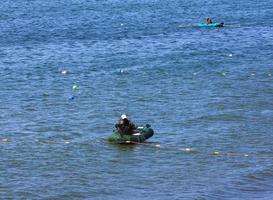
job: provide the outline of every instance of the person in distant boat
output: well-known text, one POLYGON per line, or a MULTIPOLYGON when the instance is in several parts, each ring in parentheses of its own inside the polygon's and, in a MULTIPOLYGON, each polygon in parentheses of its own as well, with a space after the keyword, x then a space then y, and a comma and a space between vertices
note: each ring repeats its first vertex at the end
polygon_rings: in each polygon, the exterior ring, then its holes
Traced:
POLYGON ((206 18, 206 24, 212 24, 212 19, 210 18, 206 18))
POLYGON ((135 125, 129 120, 125 114, 122 114, 117 124, 115 124, 115 126, 120 134, 123 135, 132 135, 136 129, 135 125))

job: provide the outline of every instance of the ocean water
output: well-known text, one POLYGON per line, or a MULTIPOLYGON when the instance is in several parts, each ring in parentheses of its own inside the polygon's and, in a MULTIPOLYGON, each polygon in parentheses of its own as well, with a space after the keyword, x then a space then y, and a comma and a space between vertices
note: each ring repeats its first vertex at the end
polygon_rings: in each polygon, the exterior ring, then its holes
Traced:
POLYGON ((113 0, 61 0, 57 1, 25 0, 6 0, 0 3, 0 152, 0 199, 127 199, 138 200, 151 199, 164 200, 187 199, 203 200, 226 199, 273 199, 273 193, 273 100, 273 0, 254 1, 240 0, 220 1, 214 0, 207 2, 198 0, 188 1, 131 0, 127 1, 113 0), (126 113, 134 123, 139 125, 149 123, 156 134, 143 145, 115 145, 106 143, 106 139, 113 131, 114 125, 122 113, 126 113), (225 28, 197 28, 197 24, 203 21, 208 16, 216 22, 225 22, 225 28), (60 72, 65 69, 69 72, 65 75, 60 72), (78 90, 71 89, 76 83, 78 90))

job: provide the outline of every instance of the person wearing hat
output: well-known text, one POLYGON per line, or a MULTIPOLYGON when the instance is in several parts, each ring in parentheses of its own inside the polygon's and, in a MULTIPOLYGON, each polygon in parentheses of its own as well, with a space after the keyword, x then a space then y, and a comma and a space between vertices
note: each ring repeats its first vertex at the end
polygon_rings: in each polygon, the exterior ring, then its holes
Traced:
POLYGON ((136 129, 135 125, 131 122, 125 114, 122 114, 117 124, 115 124, 115 126, 120 134, 123 135, 131 135, 133 134, 135 129, 136 129))
POLYGON ((212 19, 207 17, 206 20, 206 24, 211 24, 212 23, 212 19))

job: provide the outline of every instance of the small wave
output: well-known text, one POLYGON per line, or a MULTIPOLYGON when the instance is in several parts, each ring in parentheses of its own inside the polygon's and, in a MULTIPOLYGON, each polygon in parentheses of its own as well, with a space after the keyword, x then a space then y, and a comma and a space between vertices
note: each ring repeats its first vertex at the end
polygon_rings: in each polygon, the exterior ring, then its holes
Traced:
POLYGON ((1 140, 0 138, 0 142, 5 143, 9 142, 13 142, 13 140, 11 139, 6 138, 2 138, 1 140))
POLYGON ((69 141, 61 141, 47 140, 42 140, 39 139, 35 141, 42 144, 68 144, 71 142, 69 141))

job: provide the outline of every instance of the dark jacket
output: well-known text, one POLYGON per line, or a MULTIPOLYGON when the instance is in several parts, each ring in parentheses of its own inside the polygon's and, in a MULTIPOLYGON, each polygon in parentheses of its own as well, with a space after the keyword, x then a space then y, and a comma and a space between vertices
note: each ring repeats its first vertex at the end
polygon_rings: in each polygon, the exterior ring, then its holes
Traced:
POLYGON ((123 135, 132 135, 134 132, 136 128, 134 124, 127 119, 120 119, 118 123, 115 126, 120 134, 123 135))
POLYGON ((212 22, 213 21, 209 18, 207 18, 206 21, 207 24, 211 24, 212 22))

